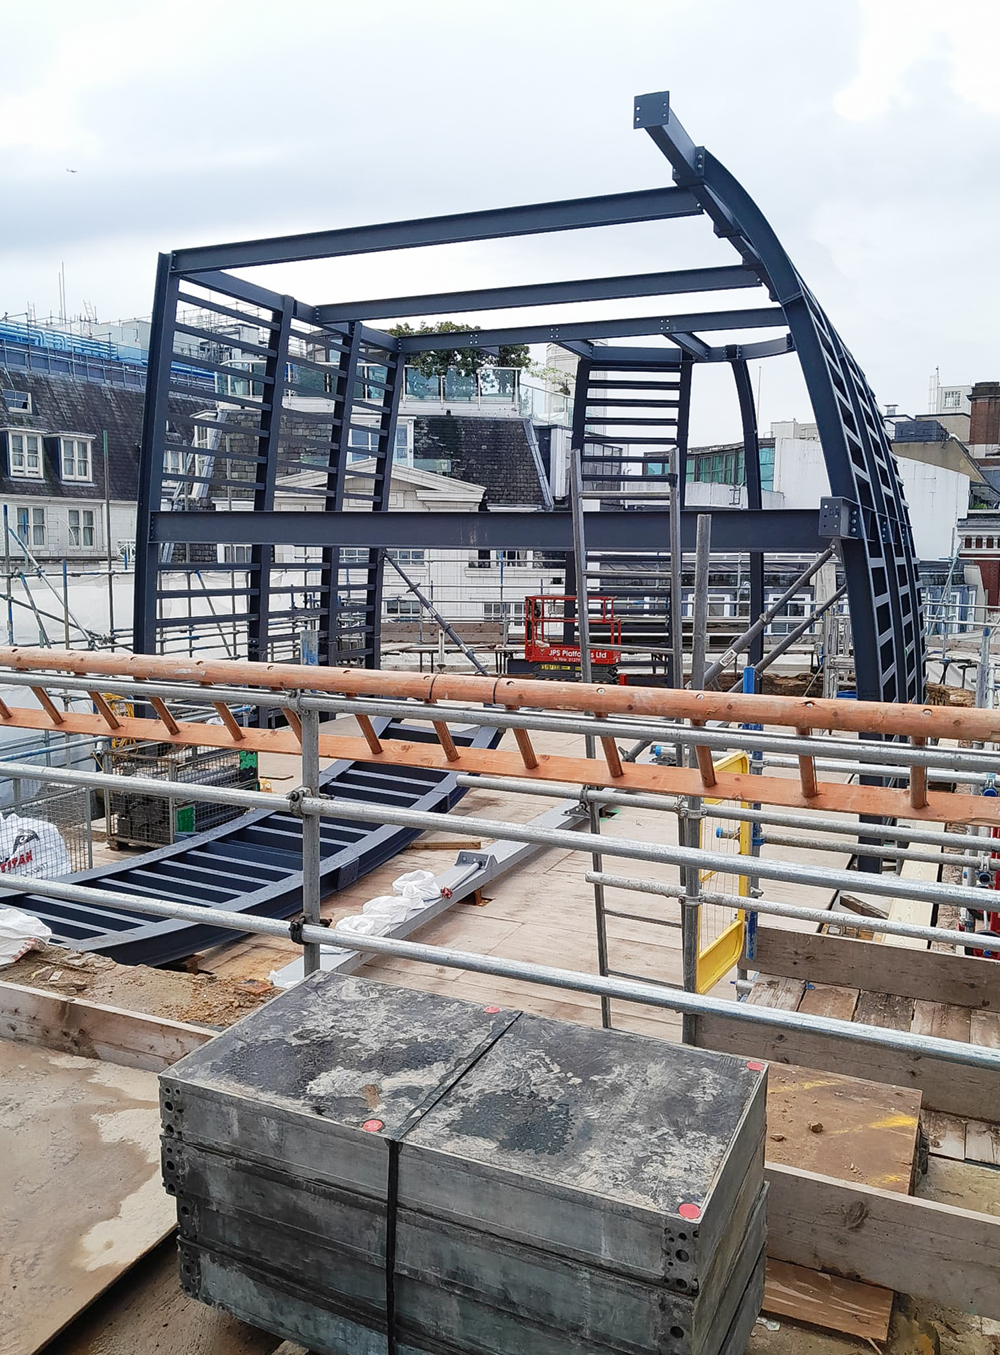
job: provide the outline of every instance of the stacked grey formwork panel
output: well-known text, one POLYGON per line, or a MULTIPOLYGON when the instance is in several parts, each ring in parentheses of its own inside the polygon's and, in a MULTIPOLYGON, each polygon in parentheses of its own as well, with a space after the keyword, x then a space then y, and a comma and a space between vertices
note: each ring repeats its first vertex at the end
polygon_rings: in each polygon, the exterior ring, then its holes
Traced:
POLYGON ((631 1034, 594 1029, 351 978, 318 972, 162 1074, 163 1168, 167 1190, 177 1196, 182 1283, 186 1293, 326 1355, 741 1355, 762 1300, 765 1233, 763 1159, 766 1075, 763 1065, 631 1034))

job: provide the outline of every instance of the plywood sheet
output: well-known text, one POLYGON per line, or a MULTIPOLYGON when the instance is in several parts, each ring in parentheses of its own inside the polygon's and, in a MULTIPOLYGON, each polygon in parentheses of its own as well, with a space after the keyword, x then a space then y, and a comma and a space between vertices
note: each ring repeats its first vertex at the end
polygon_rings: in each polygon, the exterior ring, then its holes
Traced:
POLYGON ((854 1183, 908 1193, 916 1149, 920 1103, 920 1093, 834 1074, 771 1063, 768 1076, 766 1161, 820 1173, 854 1183))
POLYGON ((778 1261, 767 1260, 763 1311, 878 1342, 887 1338, 893 1300, 892 1291, 778 1261))
MULTIPOLYGON (((185 1295, 179 1287, 177 1245, 171 1237, 138 1263, 101 1298, 45 1348, 45 1355, 273 1355, 278 1338, 185 1295)), ((290 1355, 309 1355, 297 1346, 290 1355)))
POLYGON ((40 1348, 131 1265, 171 1231, 175 1222, 173 1203, 160 1184, 158 1087, 156 1074, 8 1041, 0 1041, 0 1147, 3 1153, 4 1187, 0 1194, 0 1284, 4 1315, 0 1330, 0 1355, 29 1355, 40 1348))

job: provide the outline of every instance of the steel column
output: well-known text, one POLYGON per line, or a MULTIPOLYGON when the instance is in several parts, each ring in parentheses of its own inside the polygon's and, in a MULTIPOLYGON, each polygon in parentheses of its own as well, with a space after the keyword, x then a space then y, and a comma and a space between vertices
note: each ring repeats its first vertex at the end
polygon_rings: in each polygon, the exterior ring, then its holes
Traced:
POLYGON ((160 514, 162 493, 163 453, 168 407, 170 373, 173 360, 173 339, 179 283, 171 271, 171 255, 159 255, 154 293, 141 445, 137 506, 133 646, 137 652, 152 653, 156 651, 156 631, 160 544, 151 529, 154 517, 160 514))

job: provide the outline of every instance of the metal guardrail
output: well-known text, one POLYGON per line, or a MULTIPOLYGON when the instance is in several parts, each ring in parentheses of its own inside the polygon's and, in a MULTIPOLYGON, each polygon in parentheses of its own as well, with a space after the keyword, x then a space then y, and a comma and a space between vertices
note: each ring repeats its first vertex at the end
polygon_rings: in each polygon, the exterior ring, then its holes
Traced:
MULTIPOLYGON (((391 699, 308 695, 305 687, 334 686, 437 694, 437 683, 405 674, 208 664, 181 665, 183 677, 200 670, 202 685, 164 682, 156 660, 89 654, 59 655, 43 652, 35 669, 20 679, 57 688, 67 679, 39 675, 39 669, 64 665, 84 674, 118 672, 118 678, 102 677, 101 690, 125 686, 135 702, 159 703, 167 742, 171 737, 166 699, 177 697, 220 709, 227 702, 282 707, 300 742, 304 784, 284 795, 129 779, 138 794, 205 798, 280 817, 301 851, 302 918, 292 923, 159 895, 154 888, 107 887, 111 882, 36 881, 32 893, 79 909, 100 904, 124 917, 136 913, 227 931, 292 937, 303 945, 305 973, 319 968, 324 945, 361 955, 386 954, 582 992, 669 1009, 693 1019, 702 1014, 724 1014, 767 1027, 807 1031, 1000 1072, 1000 1052, 946 1040, 726 1001, 695 992, 691 975, 681 988, 606 973, 593 975, 426 945, 391 936, 367 936, 319 927, 322 880, 319 862, 325 825, 378 825, 415 831, 446 828, 455 834, 687 868, 685 885, 607 875, 606 884, 679 898, 682 914, 695 919, 702 904, 742 904, 750 912, 828 921, 832 914, 703 889, 701 872, 733 870, 733 854, 604 834, 578 831, 541 824, 521 824, 323 793, 319 787, 320 713, 351 708, 366 735, 374 776, 381 774, 386 716, 375 712, 396 705, 391 699), (248 667, 273 688, 211 684, 218 670, 246 680, 248 667)), ((751 879, 857 889, 888 898, 904 893, 931 904, 982 905, 982 891, 964 886, 909 880, 755 857, 751 879)), ((498 700, 512 706, 510 688, 516 685, 520 701, 556 704, 551 684, 481 679, 462 679, 478 685, 479 717, 493 729, 544 728, 559 732, 595 732, 599 744, 620 721, 634 734, 640 722, 496 708, 498 700)), ((461 759, 449 725, 468 716, 468 709, 409 699, 401 703, 410 716, 407 739, 398 747, 420 768, 420 753, 434 744, 461 759)), ((0 774, 68 785, 108 786, 117 780, 103 773, 0 763, 0 774)), ((656 804, 691 816, 690 796, 634 795, 622 790, 603 792, 569 782, 583 803, 656 804)), ((792 728, 802 719, 822 721, 830 704, 785 698, 752 698, 748 707, 781 711, 792 728)), ((912 757, 929 753, 940 763, 953 753, 882 743, 877 750, 904 777, 924 767, 912 757)), ((894 923, 874 925, 891 933, 964 947, 972 938, 950 929, 894 923)), ((561 693, 563 704, 580 712, 599 702, 608 689, 573 684, 561 693)), ((732 740, 740 731, 678 726, 670 726, 670 737, 699 742, 708 732, 732 740)), ((924 709, 876 708, 878 717, 904 725, 924 717, 924 709)), ((656 693, 653 708, 698 698, 702 693, 656 693)), ((975 835, 935 832, 934 845, 968 845, 975 835)), ((711 812, 735 818, 774 812, 718 805, 711 812)), ((817 832, 846 831, 842 821, 804 817, 817 832)), ((946 712, 980 731, 986 712, 946 712)), ((526 778, 491 777, 482 784, 520 790, 526 778)), ((857 757, 857 743, 828 740, 845 759, 857 757)), ((244 730, 241 737, 274 740, 278 730, 244 730)), ((0 658, 26 665, 30 657, 8 650, 0 658)), ((24 887, 15 878, 0 878, 0 886, 9 892, 24 887)), ((962 756, 995 761, 995 752, 963 751, 962 756)), ((865 714, 864 703, 852 703, 846 721, 865 714)), ((818 741, 803 736, 795 742, 812 751, 818 741)), ((462 774, 462 788, 479 783, 462 774)))

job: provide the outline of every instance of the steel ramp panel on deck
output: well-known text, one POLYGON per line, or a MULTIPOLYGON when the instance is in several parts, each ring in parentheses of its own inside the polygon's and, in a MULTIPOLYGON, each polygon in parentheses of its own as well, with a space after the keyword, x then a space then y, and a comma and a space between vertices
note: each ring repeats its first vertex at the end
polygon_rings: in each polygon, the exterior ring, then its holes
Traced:
MULTIPOLYGON (((121 892, 275 918, 289 917, 302 910, 301 820, 286 810, 256 810, 183 840, 116 864, 58 878, 114 893, 121 892)), ((241 935, 216 926, 128 913, 110 899, 107 908, 42 897, 28 892, 7 895, 3 902, 38 917, 52 929, 52 941, 79 951, 100 952, 119 962, 164 965, 241 935)), ((339 760, 321 774, 320 788, 325 794, 387 807, 445 813, 465 794, 453 772, 339 760)), ((324 818, 321 822, 321 884, 324 895, 339 891, 393 857, 419 835, 419 829, 324 818)), ((422 740, 433 734, 419 726, 382 718, 372 720, 380 739, 422 740)), ((451 729, 455 744, 492 748, 503 731, 477 726, 451 729)))

